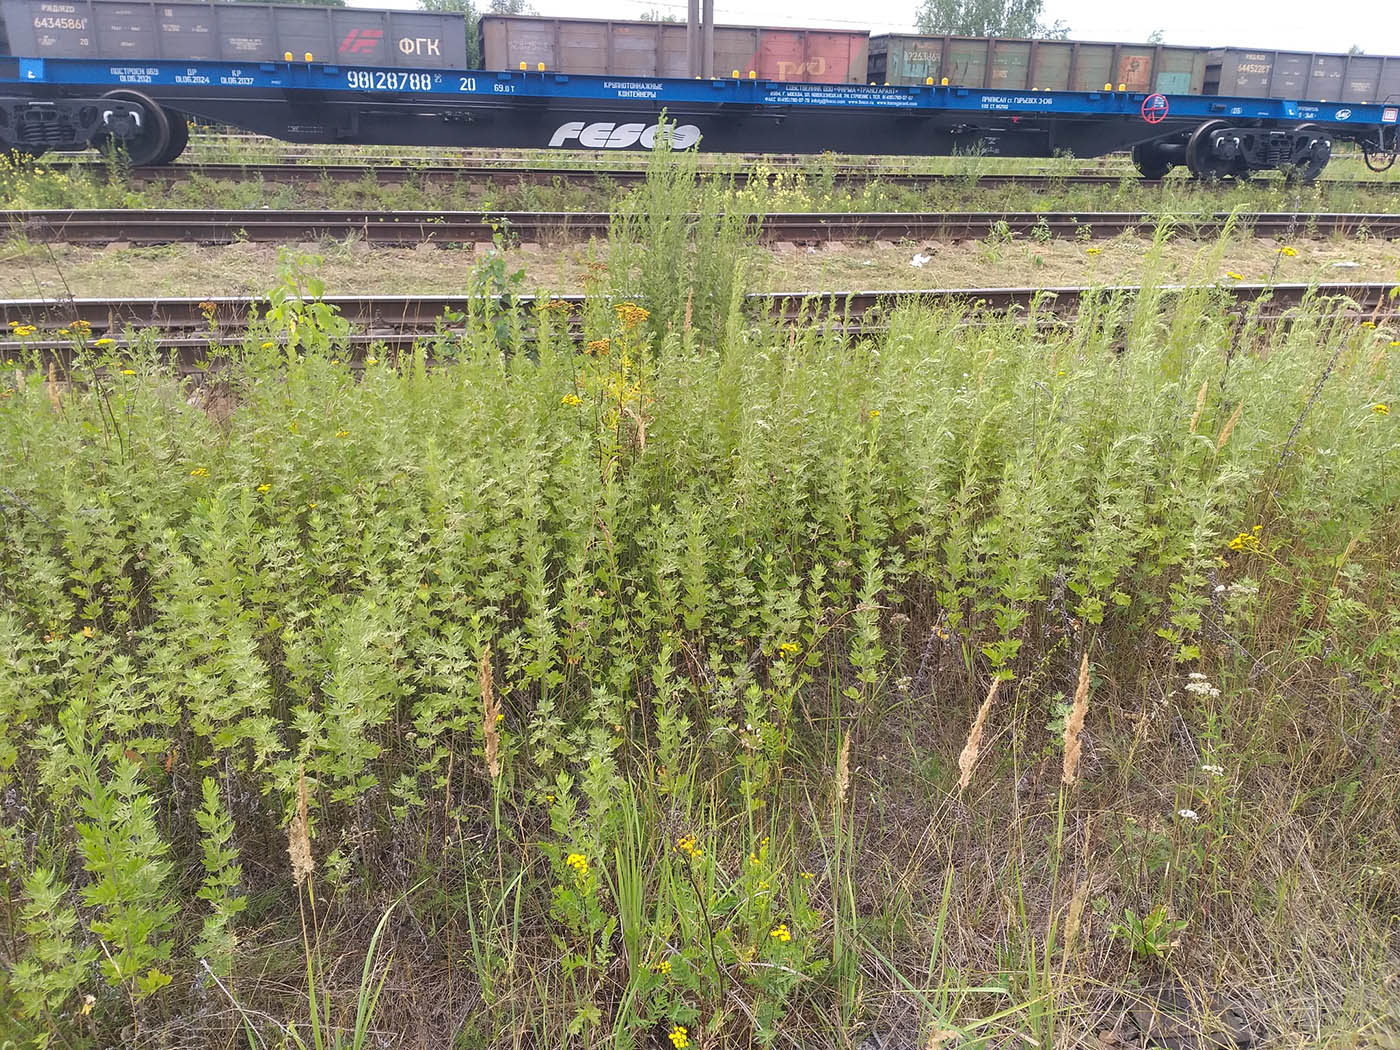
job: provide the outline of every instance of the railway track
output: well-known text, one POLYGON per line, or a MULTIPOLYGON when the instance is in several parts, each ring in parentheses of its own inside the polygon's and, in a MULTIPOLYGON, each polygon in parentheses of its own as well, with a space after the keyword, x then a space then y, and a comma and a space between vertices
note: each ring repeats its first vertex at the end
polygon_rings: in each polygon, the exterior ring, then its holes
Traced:
MULTIPOLYGON (((208 357, 212 348, 242 345, 251 313, 266 303, 253 297, 164 297, 133 299, 0 299, 0 329, 9 334, 15 325, 32 326, 37 330, 27 339, 0 338, 0 360, 14 364, 40 354, 72 361, 77 351, 73 337, 59 334, 77 323, 88 345, 100 337, 116 340, 101 353, 119 357, 130 344, 168 350, 185 366, 208 357)), ((992 288, 755 293, 745 296, 751 309, 789 323, 805 317, 839 324, 855 335, 881 329, 881 314, 894 304, 917 301, 933 305, 967 304, 967 317, 984 319, 1018 310, 1047 321, 1074 316, 1091 300, 1096 304, 1141 294, 1137 286, 1097 287, 1075 286, 1055 288, 992 288)), ((473 305, 469 297, 449 295, 381 295, 373 296, 329 296, 324 299, 355 327, 351 347, 383 346, 403 349, 428 336, 451 339, 461 332, 463 318, 473 305)), ((1259 303, 1257 316, 1264 320, 1285 320, 1307 306, 1309 313, 1331 311, 1356 323, 1400 319, 1400 302, 1391 298, 1389 283, 1336 283, 1332 284, 1244 284, 1218 290, 1236 309, 1259 303)), ((584 295, 548 296, 550 302, 567 304, 575 317, 585 299, 584 295)), ((544 301, 528 296, 516 300, 527 320, 544 301)), ((1167 300, 1186 289, 1168 286, 1159 290, 1167 300)))
MULTIPOLYGON (((597 186, 601 184, 632 185, 646 180, 644 168, 593 168, 546 166, 526 163, 389 163, 355 164, 293 163, 187 164, 129 170, 130 183, 141 187, 170 185, 198 178, 232 181, 258 180, 277 185, 358 182, 367 178, 379 185, 447 186, 464 184, 557 185, 597 186)), ((1189 179, 1144 180, 1133 170, 1061 173, 935 173, 892 170, 876 166, 842 165, 829 172, 834 185, 862 185, 877 181, 893 186, 916 189, 945 186, 1008 187, 1035 190, 1069 187, 1119 187, 1124 181, 1149 186, 1193 186, 1189 179)), ((740 186, 759 180, 772 182, 775 176, 805 175, 809 182, 821 182, 826 176, 819 168, 784 164, 760 175, 751 170, 731 171, 720 169, 702 172, 702 177, 733 178, 740 186)), ((1400 180, 1370 179, 1322 179, 1320 185, 1357 187, 1400 193, 1400 180)), ((74 164, 79 168, 96 168, 90 164, 74 164)))
MULTIPOLYGON (((264 242, 278 243, 353 238, 378 246, 489 244, 498 231, 521 243, 558 243, 607 236, 613 219, 608 212, 479 212, 259 210, 233 211, 116 209, 112 210, 44 210, 0 212, 0 227, 29 240, 83 245, 264 242)), ((981 239, 992 236, 1103 238, 1156 227, 1161 216, 1143 212, 1024 212, 816 213, 774 213, 762 217, 761 232, 765 241, 813 244, 822 242, 981 239)), ((1231 221, 1258 236, 1307 236, 1360 233, 1387 238, 1400 236, 1400 213, 1214 213, 1176 217, 1177 228, 1192 236, 1215 236, 1231 221)))

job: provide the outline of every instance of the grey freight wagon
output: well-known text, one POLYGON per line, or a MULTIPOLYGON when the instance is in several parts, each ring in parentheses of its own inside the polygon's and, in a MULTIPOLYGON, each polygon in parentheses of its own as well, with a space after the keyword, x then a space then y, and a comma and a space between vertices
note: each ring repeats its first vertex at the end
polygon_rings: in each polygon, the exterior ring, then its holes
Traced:
POLYGON ((466 38, 462 14, 290 5, 182 2, 174 3, 128 2, 121 0, 0 0, 0 7, 12 54, 42 58, 89 58, 105 61, 212 60, 236 62, 313 61, 349 65, 458 69, 466 67, 466 38))

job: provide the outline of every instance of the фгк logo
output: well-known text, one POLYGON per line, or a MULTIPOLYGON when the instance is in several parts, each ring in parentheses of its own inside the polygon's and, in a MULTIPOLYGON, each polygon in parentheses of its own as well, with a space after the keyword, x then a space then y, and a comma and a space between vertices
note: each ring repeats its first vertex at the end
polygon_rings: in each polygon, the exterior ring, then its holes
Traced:
MULTIPOLYGON (((638 145, 645 149, 653 149, 658 128, 655 124, 599 122, 570 121, 559 126, 549 142, 549 147, 559 147, 574 139, 584 148, 623 149, 638 145)), ((686 124, 669 128, 671 147, 684 150, 698 142, 701 136, 700 129, 694 125, 686 124)))
POLYGON ((340 44, 338 50, 341 54, 360 54, 372 52, 378 47, 382 39, 383 31, 379 29, 351 29, 340 44))

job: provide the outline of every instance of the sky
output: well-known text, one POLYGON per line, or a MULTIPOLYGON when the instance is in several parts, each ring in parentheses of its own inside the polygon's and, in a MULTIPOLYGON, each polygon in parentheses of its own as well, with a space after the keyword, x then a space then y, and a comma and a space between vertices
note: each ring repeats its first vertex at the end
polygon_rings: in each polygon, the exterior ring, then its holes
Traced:
MULTIPOLYGON (((1071 39, 1141 42, 1154 30, 1162 29, 1167 43, 1196 46, 1222 46, 1341 52, 1356 44, 1369 54, 1400 55, 1400 7, 1395 0, 1332 0, 1321 6, 1314 0, 1172 0, 1162 3, 1127 0, 1045 0, 1046 22, 1062 20, 1069 25, 1071 39)), ((917 0, 789 0, 716 0, 716 20, 723 23, 836 28, 882 32, 911 32, 917 0)), ((541 15, 628 19, 654 9, 686 17, 686 0, 529 0, 541 15)), ((409 0, 350 0, 356 6, 417 6, 409 0)))

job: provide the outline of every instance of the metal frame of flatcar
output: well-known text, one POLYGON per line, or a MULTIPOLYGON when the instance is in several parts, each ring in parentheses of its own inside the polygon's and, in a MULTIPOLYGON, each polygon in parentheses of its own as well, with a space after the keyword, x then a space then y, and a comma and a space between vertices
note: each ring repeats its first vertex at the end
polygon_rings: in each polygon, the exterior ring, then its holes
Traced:
MULTIPOLYGON (((1248 151, 1270 150, 1276 164, 1310 134, 1330 148, 1332 138, 1355 141, 1369 153, 1394 153, 1400 142, 1400 104, 1298 102, 1273 99, 1118 92, 1007 92, 949 85, 893 86, 795 83, 729 78, 686 80, 569 75, 548 72, 412 70, 309 63, 141 62, 21 58, 0 60, 0 138, 29 107, 91 119, 95 106, 111 128, 94 133, 127 138, 133 127, 147 133, 166 111, 222 122, 290 141, 397 145, 622 148, 642 147, 660 115, 698 134, 706 148, 719 151, 942 155, 973 148, 989 155, 1050 156, 1062 151, 1088 157, 1137 146, 1168 164, 1223 152, 1221 175, 1257 167, 1248 151), (140 119, 143 99, 156 107, 153 119, 140 119), (1155 123, 1147 121, 1149 97, 1156 104, 1155 123)), ((173 160, 167 147, 156 162, 173 160)))

